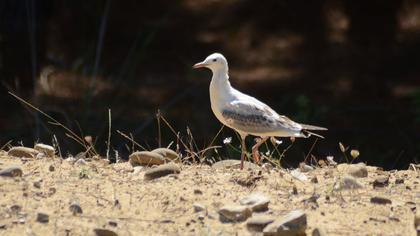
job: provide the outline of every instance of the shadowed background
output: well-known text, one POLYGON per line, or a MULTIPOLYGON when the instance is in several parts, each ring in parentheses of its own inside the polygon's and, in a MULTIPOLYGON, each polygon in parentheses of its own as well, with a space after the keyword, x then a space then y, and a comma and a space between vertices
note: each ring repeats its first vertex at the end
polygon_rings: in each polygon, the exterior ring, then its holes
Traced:
MULTIPOLYGON (((11 140, 16 144, 32 145, 34 141, 49 143, 55 133, 63 151, 75 154, 83 150, 60 129, 49 124, 47 119, 22 105, 6 92, 12 91, 46 112, 82 136, 93 135, 98 150, 104 154, 108 132, 108 107, 112 112, 112 147, 126 157, 130 142, 114 131, 132 133, 135 140, 145 146, 154 147, 158 145, 157 123, 155 117, 158 108, 174 128, 184 136, 188 126, 200 148, 208 145, 221 127, 211 111, 208 90, 211 73, 205 70, 193 71, 190 65, 202 60, 210 53, 222 52, 229 61, 231 83, 240 90, 262 100, 280 113, 300 122, 329 127, 325 140, 319 141, 312 152, 319 159, 332 154, 336 160, 344 160, 338 146, 338 142, 359 150, 361 160, 387 169, 406 168, 409 163, 418 163, 420 150, 420 3, 414 0, 386 1, 322 0, 316 1, 252 1, 248 0, 206 1, 185 0, 175 1, 122 1, 110 0, 102 1, 2 0, 0 4, 0 102, 2 109, 0 116, 0 146, 11 140)), ((287 167, 303 160, 314 142, 314 138, 306 140, 298 140, 283 158, 287 167)), ((166 146, 177 138, 162 124, 162 145, 166 146)), ((223 138, 236 135, 230 130, 225 128, 214 143, 221 146, 223 138)), ((218 154, 238 158, 239 154, 228 150, 224 146, 218 154)), ((290 142, 286 140, 279 148, 285 148, 290 142)), ((240 143, 234 138, 233 146, 240 143)))

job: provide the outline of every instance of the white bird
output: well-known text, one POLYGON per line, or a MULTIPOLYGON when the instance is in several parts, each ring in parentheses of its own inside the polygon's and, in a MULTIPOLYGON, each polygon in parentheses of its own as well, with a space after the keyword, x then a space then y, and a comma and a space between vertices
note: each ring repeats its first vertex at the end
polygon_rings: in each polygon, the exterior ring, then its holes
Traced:
POLYGON ((221 53, 213 53, 207 57, 204 61, 195 64, 192 68, 200 68, 205 67, 211 70, 213 75, 210 85, 210 99, 212 111, 220 122, 238 132, 241 138, 241 164, 240 168, 242 169, 246 151, 245 142, 246 136, 251 135, 261 137, 261 139, 253 146, 252 151, 253 157, 255 162, 259 163, 259 156, 258 147, 270 137, 302 137, 307 138, 312 135, 323 137, 319 135, 311 132, 308 130, 327 130, 326 128, 315 126, 297 123, 285 116, 278 114, 267 105, 253 97, 245 94, 232 87, 229 81, 228 68, 228 64, 226 59, 221 53))

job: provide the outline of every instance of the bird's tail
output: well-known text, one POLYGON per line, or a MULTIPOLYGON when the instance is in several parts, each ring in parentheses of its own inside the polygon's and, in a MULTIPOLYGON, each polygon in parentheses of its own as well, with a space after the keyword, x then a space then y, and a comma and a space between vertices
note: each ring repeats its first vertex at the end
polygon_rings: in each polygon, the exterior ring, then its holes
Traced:
POLYGON ((304 134, 306 138, 312 135, 324 139, 324 137, 316 133, 309 131, 310 130, 320 130, 320 131, 324 130, 328 130, 327 128, 316 126, 304 124, 300 124, 302 127, 302 134, 304 134))
POLYGON ((327 128, 316 126, 304 124, 299 124, 301 125, 303 130, 328 130, 327 128))

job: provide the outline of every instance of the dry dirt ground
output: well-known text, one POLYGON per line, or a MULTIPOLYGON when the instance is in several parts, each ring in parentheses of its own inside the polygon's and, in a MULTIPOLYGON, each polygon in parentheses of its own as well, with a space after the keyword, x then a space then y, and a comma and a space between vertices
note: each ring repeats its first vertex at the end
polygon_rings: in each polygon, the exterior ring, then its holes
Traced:
POLYGON ((307 181, 296 180, 285 170, 242 171, 234 169, 215 169, 209 166, 192 165, 181 165, 181 174, 173 174, 153 180, 145 180, 144 175, 145 169, 131 167, 129 163, 107 164, 104 160, 87 161, 85 165, 78 165, 58 158, 26 159, 7 156, 5 152, 0 152, 0 170, 12 165, 19 165, 23 171, 22 177, 0 177, 0 235, 95 235, 95 229, 107 229, 121 235, 262 235, 247 229, 246 221, 237 223, 222 223, 219 218, 218 211, 224 204, 238 203, 239 199, 252 193, 261 193, 269 197, 270 201, 268 212, 254 214, 264 214, 281 217, 293 209, 302 209, 307 215, 306 235, 311 235, 314 228, 320 228, 328 235, 416 235, 414 224, 415 213, 419 210, 420 188, 419 172, 414 170, 385 172, 375 167, 368 167, 368 177, 356 179, 365 186, 361 189, 339 190, 333 187, 345 174, 343 168, 331 167, 318 168, 306 173, 307 181), (383 187, 373 188, 373 182, 379 176, 389 176, 389 184, 383 187), (84 213, 73 215, 69 208, 70 203, 78 202, 84 213), (376 204, 371 202, 371 197, 385 197, 393 202, 390 204, 376 204), (193 206, 196 202, 205 207, 207 211, 195 213, 193 206), (37 221, 38 213, 48 214, 48 222, 37 221), (318 183, 311 182, 312 177, 317 177, 318 183))

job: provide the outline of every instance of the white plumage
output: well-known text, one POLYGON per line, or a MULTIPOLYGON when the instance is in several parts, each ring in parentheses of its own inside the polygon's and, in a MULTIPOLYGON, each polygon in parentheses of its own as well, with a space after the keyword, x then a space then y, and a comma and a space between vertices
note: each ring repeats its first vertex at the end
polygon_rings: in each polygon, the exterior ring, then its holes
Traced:
POLYGON ((263 138, 252 148, 254 159, 257 163, 259 159, 258 147, 269 137, 303 137, 307 138, 311 135, 321 136, 311 132, 308 130, 327 130, 326 128, 296 123, 287 117, 278 114, 267 105, 255 98, 241 92, 232 87, 229 81, 228 69, 228 65, 227 61, 223 55, 219 53, 213 53, 202 62, 198 63, 193 66, 195 68, 205 67, 210 69, 213 74, 210 86, 210 98, 212 110, 220 122, 236 131, 240 134, 242 140, 241 170, 243 167, 243 162, 246 150, 245 147, 245 139, 249 134, 263 138))

